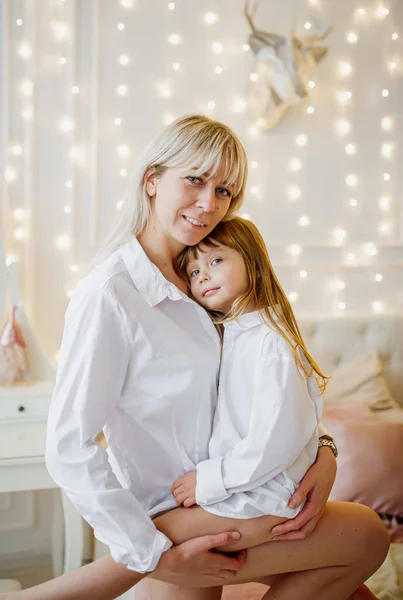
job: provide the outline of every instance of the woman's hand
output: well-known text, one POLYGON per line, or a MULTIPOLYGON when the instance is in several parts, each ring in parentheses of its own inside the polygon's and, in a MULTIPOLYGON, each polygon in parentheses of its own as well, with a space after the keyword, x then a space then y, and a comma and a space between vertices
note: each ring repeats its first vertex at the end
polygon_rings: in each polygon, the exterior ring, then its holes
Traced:
POLYGON ((175 481, 172 487, 172 493, 176 500, 176 504, 179 506, 189 507, 196 504, 196 488, 197 472, 193 471, 186 474, 181 477, 175 481))
POLYGON ((244 563, 246 556, 246 549, 231 553, 231 557, 219 552, 214 552, 214 549, 224 547, 221 549, 225 552, 225 545, 232 543, 241 537, 238 532, 228 532, 215 535, 208 535, 189 540, 177 546, 173 546, 167 551, 163 553, 156 568, 151 575, 152 578, 179 584, 185 583, 189 576, 213 577, 224 580, 235 576, 244 563))
POLYGON ((336 460, 330 448, 322 446, 318 449, 317 460, 310 468, 305 475, 298 488, 290 499, 289 504, 291 508, 296 508, 306 499, 306 503, 303 509, 295 518, 273 528, 271 532, 277 534, 273 541, 304 539, 310 535, 316 526, 323 513, 336 476, 336 460))

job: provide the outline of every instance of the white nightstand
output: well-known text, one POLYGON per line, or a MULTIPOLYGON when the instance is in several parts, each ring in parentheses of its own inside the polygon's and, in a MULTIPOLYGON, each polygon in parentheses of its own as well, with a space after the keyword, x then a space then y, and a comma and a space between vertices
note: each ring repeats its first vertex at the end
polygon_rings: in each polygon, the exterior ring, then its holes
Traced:
POLYGON ((62 492, 63 513, 56 495, 58 487, 47 472, 44 459, 47 415, 53 388, 53 381, 38 381, 31 383, 24 383, 8 387, 0 387, 0 492, 12 492, 47 489, 55 489, 53 526, 52 557, 53 568, 55 576, 65 572, 69 572, 82 565, 84 551, 84 521, 62 492))

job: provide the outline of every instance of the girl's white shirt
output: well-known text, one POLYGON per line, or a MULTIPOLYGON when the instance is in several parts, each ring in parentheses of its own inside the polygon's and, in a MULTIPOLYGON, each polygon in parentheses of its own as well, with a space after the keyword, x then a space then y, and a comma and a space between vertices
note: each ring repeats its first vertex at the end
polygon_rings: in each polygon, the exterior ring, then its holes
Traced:
POLYGON ((221 368, 219 380, 219 396, 209 448, 209 459, 198 464, 197 473, 196 500, 206 510, 217 515, 235 518, 252 518, 267 514, 292 518, 303 508, 291 509, 288 505, 288 501, 306 472, 316 459, 319 435, 325 433, 322 428, 319 434, 318 426, 322 413, 322 400, 314 377, 305 378, 299 373, 291 350, 286 342, 276 331, 263 321, 262 313, 256 311, 240 316, 237 320, 225 323, 221 368))
POLYGON ((113 559, 138 572, 153 571, 162 553, 172 545, 171 541, 156 529, 149 515, 177 506, 170 490, 173 482, 185 473, 195 470, 197 463, 208 458, 208 445, 217 398, 217 382, 220 359, 220 340, 214 325, 204 310, 164 278, 160 271, 150 262, 135 237, 88 274, 81 282, 71 298, 67 311, 56 380, 48 421, 46 463, 50 474, 93 528, 96 537, 109 546, 113 559), (103 428, 108 444, 108 454, 94 439, 103 428))

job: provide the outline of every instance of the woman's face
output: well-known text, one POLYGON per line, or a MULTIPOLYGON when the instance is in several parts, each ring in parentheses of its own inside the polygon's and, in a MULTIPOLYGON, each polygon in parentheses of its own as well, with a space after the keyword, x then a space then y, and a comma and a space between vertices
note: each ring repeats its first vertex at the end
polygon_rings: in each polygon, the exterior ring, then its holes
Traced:
POLYGON ((197 177, 190 170, 186 172, 178 169, 168 168, 161 176, 151 176, 147 182, 147 191, 151 199, 152 213, 152 221, 151 225, 156 233, 173 239, 182 246, 195 245, 208 235, 223 218, 229 209, 233 192, 228 186, 224 186, 219 175, 210 178, 207 174, 197 177))

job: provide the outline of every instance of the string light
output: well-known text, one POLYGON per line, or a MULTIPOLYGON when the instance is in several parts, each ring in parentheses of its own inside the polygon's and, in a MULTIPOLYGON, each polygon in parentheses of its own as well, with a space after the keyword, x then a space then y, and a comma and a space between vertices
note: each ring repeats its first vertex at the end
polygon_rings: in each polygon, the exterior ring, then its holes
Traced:
POLYGON ((71 246, 71 240, 69 236, 67 235, 61 235, 63 236, 59 236, 56 241, 56 245, 61 249, 69 249, 71 246))
POLYGON ((377 253, 377 249, 373 243, 371 242, 366 244, 365 243, 364 250, 363 248, 365 254, 368 256, 375 256, 377 253))
POLYGON ((218 42, 214 42, 212 45, 212 51, 216 54, 221 54, 223 51, 223 47, 222 43, 218 42))
POLYGON ((301 227, 307 227, 311 224, 311 220, 309 216, 304 216, 300 217, 298 222, 301 227))
POLYGON ((291 244, 293 245, 289 246, 289 253, 293 256, 299 256, 301 253, 301 246, 297 244, 291 244))
POLYGON ((213 24, 217 22, 218 22, 219 18, 217 14, 212 12, 209 12, 204 15, 204 21, 209 24, 213 24))
POLYGON ((170 44, 175 46, 179 45, 182 41, 181 36, 178 34, 173 34, 169 36, 168 41, 170 44))
POLYGON ((350 187, 356 187, 358 181, 356 175, 352 174, 349 174, 346 178, 346 184, 350 187))
POLYGON ((343 228, 339 227, 336 227, 332 232, 333 239, 336 244, 342 244, 345 240, 346 236, 346 232, 343 228))
POLYGON ((379 207, 382 212, 388 212, 390 209, 390 198, 386 196, 382 196, 380 199, 379 203, 379 207))
POLYGON ((393 33, 391 37, 391 39, 395 41, 395 39, 396 41, 399 37, 398 33, 393 33))
POLYGON ((221 74, 222 72, 222 67, 220 66, 216 66, 215 69, 215 73, 217 74, 221 74))
POLYGON ((118 95, 122 96, 126 96, 128 92, 128 89, 126 85, 122 85, 122 84, 117 87, 117 91, 118 95))
POLYGON ((356 153, 356 149, 355 145, 351 144, 347 144, 345 148, 346 153, 350 155, 354 155, 356 153))
POLYGON ((313 89, 315 86, 316 85, 314 81, 312 80, 311 79, 308 83, 308 87, 311 89, 313 89))
POLYGON ((120 55, 118 59, 119 64, 125 66, 129 63, 129 57, 126 55, 120 55))
POLYGON ((312 28, 312 24, 309 22, 305 22, 304 27, 306 28, 304 29, 310 30, 312 28))
POLYGON ((301 192, 300 187, 292 185, 294 186, 289 186, 287 192, 288 190, 288 195, 290 199, 294 201, 300 198, 301 196, 301 192))
POLYGON ((348 77, 352 72, 352 66, 350 63, 346 62, 341 62, 339 66, 339 71, 342 77, 348 77))
POLYGON ((338 305, 339 310, 345 310, 346 308, 346 303, 344 302, 339 302, 338 305))
POLYGON ((387 97, 389 96, 389 92, 386 88, 382 90, 382 95, 383 97, 387 97))
POLYGON ((17 144, 14 144, 12 148, 12 154, 15 156, 21 156, 22 154, 22 149, 21 145, 17 144))
POLYGON ((384 308, 384 303, 380 301, 375 301, 377 302, 373 302, 372 307, 374 312, 379 314, 379 313, 383 312, 384 308))
POLYGON ((174 2, 170 2, 168 5, 168 9, 171 10, 175 10, 175 4, 174 2))
POLYGON ((309 114, 313 114, 315 111, 314 107, 310 106, 306 109, 306 112, 309 114))
POLYGON ((388 173, 384 173, 383 177, 384 181, 390 181, 391 177, 392 176, 388 173))
POLYGON ((123 31, 125 28, 124 24, 123 23, 119 23, 117 26, 117 27, 119 31, 123 31))
POLYGON ((352 207, 357 207, 358 201, 357 203, 357 199, 353 198, 351 200, 350 198, 349 205, 352 207))
POLYGON ((303 134, 300 134, 296 139, 296 144, 301 147, 305 146, 307 143, 307 136, 303 134))
POLYGON ((354 32, 349 32, 347 35, 347 39, 349 43, 355 43, 358 41, 358 37, 356 33, 354 32))
POLYGON ((382 274, 378 273, 375 276, 375 280, 376 282, 380 282, 384 279, 383 278, 382 274))
POLYGON ((302 162, 297 158, 292 158, 290 162, 290 170, 296 172, 300 170, 302 166, 302 162))
POLYGON ((301 270, 299 273, 300 278, 302 279, 306 279, 308 274, 306 270, 301 270))
POLYGON ((338 131, 341 136, 343 136, 347 134, 350 131, 351 127, 350 123, 346 120, 342 119, 343 120, 338 121, 337 126, 338 131))
POLYGON ((299 296, 298 293, 293 291, 294 292, 290 292, 289 297, 290 302, 294 302, 298 300, 299 296))
POLYGON ((387 130, 391 130, 392 128, 393 122, 391 118, 389 117, 384 117, 381 122, 381 125, 382 129, 387 130))
POLYGON ((254 73, 251 73, 249 77, 251 81, 257 81, 259 77, 258 78, 258 74, 253 72, 254 73))
POLYGON ((251 168, 255 169, 258 168, 258 162, 256 161, 251 161, 250 164, 251 168))
POLYGON ((250 45, 248 44, 244 44, 243 43, 242 48, 245 52, 248 52, 250 49, 250 45))

